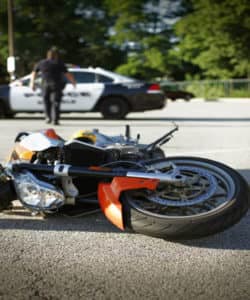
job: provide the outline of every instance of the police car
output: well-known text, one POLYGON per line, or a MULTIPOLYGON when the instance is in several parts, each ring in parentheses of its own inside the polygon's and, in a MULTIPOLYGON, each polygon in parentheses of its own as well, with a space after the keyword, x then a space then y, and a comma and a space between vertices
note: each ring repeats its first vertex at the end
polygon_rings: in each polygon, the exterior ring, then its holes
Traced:
MULTIPOLYGON (((77 83, 76 89, 71 83, 66 82, 63 92, 61 107, 61 112, 101 112, 104 118, 111 119, 122 119, 130 112, 138 112, 147 110, 160 109, 165 106, 165 97, 158 84, 150 84, 109 71, 99 68, 70 68, 67 70, 73 74, 77 83)), ((7 117, 13 117, 16 113, 23 112, 43 112, 43 105, 41 93, 41 77, 38 75, 35 82, 36 86, 35 92, 29 87, 30 79, 30 74, 13 82, 8 85, 0 86, 0 115, 2 118, 7 117)))

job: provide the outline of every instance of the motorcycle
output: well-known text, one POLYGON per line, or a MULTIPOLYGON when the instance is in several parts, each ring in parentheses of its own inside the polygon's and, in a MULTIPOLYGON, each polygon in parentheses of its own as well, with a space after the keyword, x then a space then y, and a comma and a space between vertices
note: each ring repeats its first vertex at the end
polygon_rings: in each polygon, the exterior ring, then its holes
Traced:
POLYGON ((48 129, 37 132, 20 132, 15 139, 15 145, 5 165, 0 167, 0 210, 5 210, 9 208, 14 200, 19 199, 22 205, 34 213, 50 214, 70 211, 71 208, 80 209, 82 205, 90 210, 99 207, 110 222, 122 230, 168 239, 189 239, 202 237, 222 231, 238 222, 247 212, 249 199, 247 183, 237 171, 219 162, 203 158, 183 156, 177 157, 166 157, 161 147, 171 139, 179 127, 175 125, 173 129, 161 137, 149 144, 141 144, 139 133, 136 138, 131 138, 130 127, 126 125, 126 131, 124 135, 110 136, 100 133, 98 129, 87 131, 81 130, 74 134, 70 140, 66 141, 52 129, 48 129))

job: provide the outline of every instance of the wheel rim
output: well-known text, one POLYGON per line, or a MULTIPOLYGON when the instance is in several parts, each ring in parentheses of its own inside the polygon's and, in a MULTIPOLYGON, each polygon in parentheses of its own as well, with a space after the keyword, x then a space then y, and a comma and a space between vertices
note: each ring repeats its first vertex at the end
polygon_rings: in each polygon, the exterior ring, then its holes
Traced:
POLYGON ((119 114, 121 109, 120 110, 120 106, 117 104, 113 104, 108 107, 109 113, 113 115, 114 114, 119 114))
POLYGON ((216 178, 209 173, 200 168, 188 167, 179 166, 178 171, 179 174, 184 176, 193 183, 185 187, 178 187, 164 184, 157 192, 153 193, 153 195, 148 197, 150 201, 164 205, 176 207, 181 207, 193 205, 202 203, 210 198, 215 194, 216 190, 218 184, 216 178))
MULTIPOLYGON (((222 209, 233 201, 236 188, 235 184, 231 176, 224 170, 212 164, 200 161, 190 159, 176 160, 170 160, 180 168, 180 173, 186 176, 198 176, 199 178, 191 186, 181 187, 176 187, 169 185, 161 186, 155 191, 144 190, 138 191, 131 191, 126 193, 127 199, 131 206, 143 212, 165 218, 193 218, 213 214, 222 209)), ((169 161, 163 161, 150 165, 166 173, 172 172, 169 169, 169 161)))
POLYGON ((103 101, 100 107, 100 110, 104 117, 108 118, 117 119, 124 118, 124 117, 128 112, 129 108, 128 105, 125 100, 124 100, 120 98, 113 98, 115 99, 110 98, 112 99, 107 99, 103 101))

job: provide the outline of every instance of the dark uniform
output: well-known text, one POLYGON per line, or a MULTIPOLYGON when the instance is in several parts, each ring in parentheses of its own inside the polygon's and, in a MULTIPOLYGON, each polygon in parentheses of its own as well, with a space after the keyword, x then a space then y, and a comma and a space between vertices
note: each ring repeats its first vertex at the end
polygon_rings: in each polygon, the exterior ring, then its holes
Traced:
POLYGON ((58 60, 50 59, 41 60, 35 67, 34 70, 37 74, 37 72, 41 71, 42 77, 42 88, 43 98, 45 109, 45 114, 47 122, 53 122, 54 124, 58 124, 60 112, 60 106, 62 95, 62 91, 65 85, 64 73, 67 73, 67 69, 65 65, 62 61, 58 60))

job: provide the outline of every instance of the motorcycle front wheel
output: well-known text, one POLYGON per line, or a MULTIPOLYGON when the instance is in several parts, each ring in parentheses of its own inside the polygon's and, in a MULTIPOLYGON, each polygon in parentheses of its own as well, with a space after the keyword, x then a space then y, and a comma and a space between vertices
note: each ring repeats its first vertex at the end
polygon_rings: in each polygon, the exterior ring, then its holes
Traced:
POLYGON ((195 157, 171 157, 152 161, 147 163, 147 167, 153 170, 158 170, 165 173, 171 173, 175 169, 170 166, 176 166, 179 174, 184 175, 189 179, 189 183, 185 186, 179 186, 168 184, 160 184, 156 191, 143 190, 124 191, 122 200, 124 225, 127 230, 152 236, 169 239, 189 239, 198 238, 220 232, 230 227, 239 221, 246 213, 248 209, 249 197, 248 187, 246 182, 240 174, 231 168, 221 163, 212 160, 195 157))

